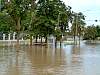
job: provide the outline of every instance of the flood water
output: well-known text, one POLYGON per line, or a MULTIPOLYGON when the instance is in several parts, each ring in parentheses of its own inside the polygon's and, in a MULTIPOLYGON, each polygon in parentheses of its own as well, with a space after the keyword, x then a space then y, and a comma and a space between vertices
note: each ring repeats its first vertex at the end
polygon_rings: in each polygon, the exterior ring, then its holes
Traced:
POLYGON ((63 43, 62 48, 59 48, 59 47, 56 49, 51 46, 48 47, 48 48, 44 46, 36 46, 30 47, 26 46, 22 46, 18 48, 14 47, 0 47, 0 75, 100 75, 100 45, 87 45, 83 44, 79 46, 69 45, 64 45, 63 43))

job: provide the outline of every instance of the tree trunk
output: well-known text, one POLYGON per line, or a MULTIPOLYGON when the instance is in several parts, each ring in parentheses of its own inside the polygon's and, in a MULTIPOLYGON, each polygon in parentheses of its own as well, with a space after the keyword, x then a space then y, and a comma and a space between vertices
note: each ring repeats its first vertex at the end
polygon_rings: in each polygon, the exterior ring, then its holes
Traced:
POLYGON ((41 37, 41 45, 42 43, 42 35, 41 37))
POLYGON ((37 39, 38 37, 36 35, 36 42, 37 44, 37 39))
POLYGON ((19 41, 20 37, 19 39, 20 35, 19 37, 20 33, 20 27, 21 29, 20 24, 21 19, 22 18, 18 17, 16 25, 17 35, 17 43, 19 46, 19 41))
POLYGON ((30 34, 30 46, 32 46, 32 36, 30 34))
POLYGON ((74 45, 75 43, 75 34, 74 36, 74 45))
POLYGON ((79 36, 79 46, 80 44, 80 34, 79 36))
POLYGON ((17 45, 19 45, 19 33, 17 33, 17 45))
POLYGON ((46 44, 47 42, 47 37, 46 35, 45 42, 46 44))
POLYGON ((62 36, 61 34, 60 43, 60 47, 61 49, 62 40, 62 36))
POLYGON ((62 40, 60 40, 60 47, 61 49, 62 41, 62 40))
POLYGON ((55 39, 55 49, 57 46, 57 36, 55 39))

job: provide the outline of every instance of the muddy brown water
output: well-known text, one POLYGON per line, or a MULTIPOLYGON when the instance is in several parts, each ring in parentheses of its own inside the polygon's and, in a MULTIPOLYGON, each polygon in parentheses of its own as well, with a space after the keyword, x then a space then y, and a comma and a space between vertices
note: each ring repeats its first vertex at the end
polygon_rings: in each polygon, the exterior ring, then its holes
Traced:
POLYGON ((14 47, 0 47, 0 75, 100 75, 100 45, 85 45, 85 44, 80 46, 68 45, 63 45, 61 49, 59 48, 56 49, 51 46, 47 48, 48 47, 42 46, 36 46, 30 47, 26 46, 22 46, 18 48, 14 47))

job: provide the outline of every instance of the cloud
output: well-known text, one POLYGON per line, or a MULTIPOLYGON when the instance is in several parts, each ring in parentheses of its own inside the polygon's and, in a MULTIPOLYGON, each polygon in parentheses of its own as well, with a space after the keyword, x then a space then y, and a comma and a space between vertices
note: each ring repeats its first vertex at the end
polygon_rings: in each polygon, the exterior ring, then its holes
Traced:
MULTIPOLYGON (((64 4, 71 6, 73 11, 78 12, 83 12, 83 14, 85 14, 86 17, 87 15, 86 19, 91 20, 99 19, 98 20, 100 19, 100 14, 99 16, 100 10, 100 0, 62 0, 66 3, 64 4)), ((86 21, 88 25, 89 24, 93 24, 95 23, 91 21, 91 22, 86 21)), ((100 23, 100 22, 98 22, 99 25, 100 23)), ((97 24, 97 23, 96 23, 96 24, 97 24)))
POLYGON ((67 4, 65 5, 70 5, 73 9, 74 10, 78 11, 80 10, 94 10, 95 8, 98 9, 96 8, 100 9, 97 7, 100 7, 100 3, 99 5, 100 1, 98 0, 62 0, 67 4), (94 8, 94 9, 93 9, 93 8, 94 8))

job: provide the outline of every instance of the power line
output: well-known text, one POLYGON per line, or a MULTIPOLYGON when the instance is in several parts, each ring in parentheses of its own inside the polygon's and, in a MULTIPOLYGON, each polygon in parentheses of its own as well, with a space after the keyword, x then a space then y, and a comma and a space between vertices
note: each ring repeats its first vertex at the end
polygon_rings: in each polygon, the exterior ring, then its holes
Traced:
POLYGON ((100 20, 84 20, 86 21, 90 21, 99 22, 100 20))

